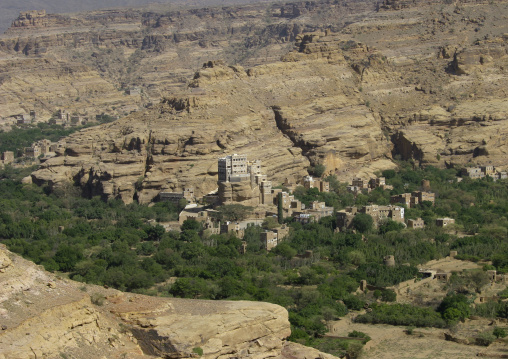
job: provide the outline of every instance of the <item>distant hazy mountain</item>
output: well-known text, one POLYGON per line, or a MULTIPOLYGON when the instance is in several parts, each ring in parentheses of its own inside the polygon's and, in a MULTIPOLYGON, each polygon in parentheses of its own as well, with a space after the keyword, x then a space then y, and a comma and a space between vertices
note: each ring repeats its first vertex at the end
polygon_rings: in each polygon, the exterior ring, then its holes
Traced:
POLYGON ((113 7, 134 6, 138 6, 158 2, 154 0, 0 0, 0 32, 4 32, 10 26, 12 21, 18 17, 20 11, 37 10, 45 9, 49 13, 64 13, 86 11, 113 7))
POLYGON ((227 5, 245 3, 260 2, 264 0, 0 0, 0 34, 7 30, 13 20, 18 17, 20 11, 39 10, 45 9, 49 13, 65 13, 86 11, 109 8, 122 7, 142 6, 149 4, 171 4, 183 6, 204 6, 227 5))

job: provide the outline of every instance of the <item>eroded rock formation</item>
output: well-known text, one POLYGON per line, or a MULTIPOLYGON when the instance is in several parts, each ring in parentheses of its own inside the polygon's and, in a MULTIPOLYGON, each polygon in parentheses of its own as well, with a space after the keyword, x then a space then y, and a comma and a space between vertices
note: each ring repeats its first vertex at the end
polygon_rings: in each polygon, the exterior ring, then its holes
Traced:
POLYGON ((33 175, 34 183, 74 181, 93 194, 100 194, 107 198, 122 198, 126 203, 138 198, 140 202, 150 202, 161 189, 180 190, 184 187, 194 187, 197 195, 203 195, 216 188, 217 176, 217 158, 228 153, 246 153, 250 159, 260 159, 270 179, 281 182, 289 175, 303 176, 309 165, 324 163, 330 173, 369 165, 390 155, 390 144, 381 131, 381 125, 356 92, 354 72, 341 54, 319 56, 316 51, 294 60, 259 66, 246 70, 239 66, 226 66, 220 63, 208 63, 195 75, 185 96, 167 99, 153 109, 138 113, 99 128, 88 129, 68 138, 65 151, 55 158, 49 160, 33 175))

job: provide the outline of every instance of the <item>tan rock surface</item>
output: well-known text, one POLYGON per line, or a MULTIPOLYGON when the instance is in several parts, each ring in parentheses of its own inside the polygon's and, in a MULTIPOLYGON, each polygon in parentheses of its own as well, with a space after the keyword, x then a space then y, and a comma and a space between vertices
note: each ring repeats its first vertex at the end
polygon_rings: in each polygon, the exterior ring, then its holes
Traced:
MULTIPOLYGON (((325 163, 329 172, 362 166, 389 155, 390 147, 380 128, 380 123, 351 89, 354 85, 352 71, 344 62, 311 57, 308 61, 286 62, 259 66, 248 70, 211 63, 197 73, 187 95, 176 98, 168 98, 154 108, 97 128, 85 130, 68 138, 65 153, 46 161, 33 176, 35 183, 56 183, 73 180, 79 183, 93 194, 99 194, 107 198, 121 198, 127 203, 137 198, 142 203, 153 199, 161 189, 178 191, 185 187, 194 187, 198 196, 217 188, 217 158, 230 153, 246 153, 250 159, 260 159, 269 179, 281 182, 290 175, 303 176, 309 164, 325 163)), ((247 190, 240 199, 245 201, 258 195, 247 190)))
POLYGON ((181 6, 170 4, 151 5, 149 9, 112 9, 70 14, 22 13, 5 34, 0 34, 0 113, 2 117, 25 113, 35 108, 46 120, 59 108, 95 115, 102 113, 124 115, 139 109, 146 103, 155 102, 185 85, 202 63, 215 58, 250 66, 276 61, 291 47, 296 35, 303 31, 312 31, 325 26, 317 14, 325 7, 330 18, 341 16, 340 24, 345 22, 344 16, 355 18, 360 12, 374 8, 374 3, 363 1, 349 4, 347 13, 340 6, 329 0, 317 7, 303 2, 285 7, 278 4, 261 3, 238 6, 213 6, 202 9, 186 9, 181 6), (125 96, 124 91, 134 87, 142 88, 141 95, 125 96))
POLYGON ((65 356, 76 358, 143 358, 166 357, 179 358, 194 357, 193 348, 203 348, 203 358, 266 358, 271 357, 286 358, 285 348, 287 344, 284 340, 290 333, 287 310, 274 304, 250 302, 205 301, 161 298, 129 294, 92 285, 87 285, 60 278, 11 253, 0 244, 0 325, 0 359, 59 358, 65 356))

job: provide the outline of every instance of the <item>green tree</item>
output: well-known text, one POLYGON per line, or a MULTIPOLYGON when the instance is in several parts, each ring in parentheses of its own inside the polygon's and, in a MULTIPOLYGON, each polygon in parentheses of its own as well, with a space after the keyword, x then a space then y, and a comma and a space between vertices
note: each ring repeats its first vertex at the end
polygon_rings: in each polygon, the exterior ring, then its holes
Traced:
POLYGON ((282 242, 272 249, 272 253, 279 255, 287 259, 290 259, 294 257, 297 253, 297 251, 290 246, 287 242, 282 242))
POLYGON ((441 313, 444 319, 450 322, 461 320, 468 318, 471 312, 467 297, 461 294, 453 294, 445 297, 439 306, 437 310, 441 313))
POLYGON ((251 212, 253 208, 248 206, 246 206, 239 204, 229 204, 227 205, 223 205, 218 208, 219 216, 221 220, 226 221, 235 221, 233 222, 245 220, 251 212))
POLYGON ((326 167, 322 164, 318 164, 315 166, 310 168, 310 173, 317 177, 321 177, 324 173, 326 169, 326 167))
POLYGON ((81 249, 75 246, 61 245, 55 254, 54 260, 57 264, 58 262, 59 270, 67 272, 74 270, 75 265, 83 258, 83 254, 81 249))
POLYGON ((373 225, 373 220, 371 216, 367 214, 361 213, 359 213, 355 215, 355 216, 352 223, 353 227, 360 232, 363 233, 367 232, 371 230, 373 225))
POLYGON ((394 221, 390 219, 385 219, 387 220, 383 221, 379 227, 379 232, 380 234, 384 234, 390 231, 399 231, 405 228, 404 224, 394 221))
POLYGON ((152 241, 160 241, 162 237, 165 232, 165 228, 161 225, 159 224, 154 225, 156 226, 148 226, 144 229, 147 235, 147 240, 152 241))
POLYGON ((190 218, 192 219, 186 219, 183 223, 181 227, 182 232, 183 231, 188 230, 192 230, 198 232, 202 229, 202 224, 194 219, 190 218))

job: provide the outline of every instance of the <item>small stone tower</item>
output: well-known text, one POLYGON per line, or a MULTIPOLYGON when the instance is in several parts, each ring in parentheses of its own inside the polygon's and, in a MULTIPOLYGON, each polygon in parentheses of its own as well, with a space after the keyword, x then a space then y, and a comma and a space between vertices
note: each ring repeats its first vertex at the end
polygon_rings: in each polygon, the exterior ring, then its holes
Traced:
POLYGON ((424 191, 428 191, 426 192, 430 191, 431 187, 430 186, 430 181, 425 179, 423 179, 421 184, 422 186, 422 190, 424 191))
POLYGON ((384 265, 388 267, 395 267, 395 259, 393 255, 388 255, 384 257, 384 265))

